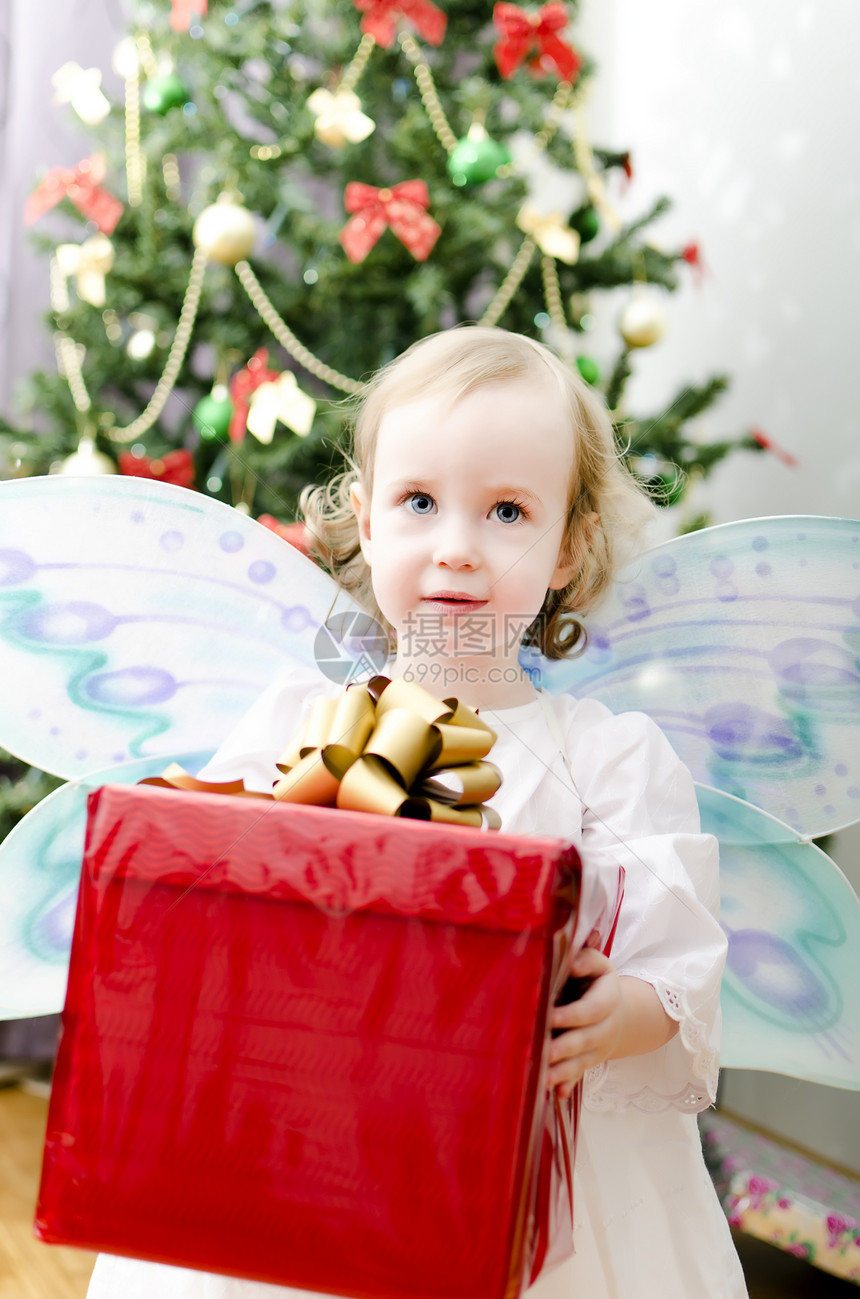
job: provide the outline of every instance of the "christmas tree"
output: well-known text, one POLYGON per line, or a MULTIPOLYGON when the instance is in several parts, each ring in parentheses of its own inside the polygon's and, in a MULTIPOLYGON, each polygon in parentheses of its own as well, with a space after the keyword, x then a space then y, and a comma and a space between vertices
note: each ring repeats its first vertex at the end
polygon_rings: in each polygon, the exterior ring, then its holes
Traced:
POLYGON ((665 504, 681 499, 688 479, 703 474, 735 447, 759 447, 754 434, 703 443, 688 428, 726 386, 722 375, 682 389, 666 411, 642 418, 625 411, 624 392, 634 352, 657 342, 665 325, 660 300, 697 249, 660 250, 646 234, 667 202, 624 226, 612 202, 630 172, 630 156, 591 147, 585 109, 592 67, 576 45, 575 5, 554 3, 530 10, 478 0, 450 0, 444 13, 430 0, 330 0, 281 4, 148 0, 138 5, 138 27, 116 50, 114 62, 125 83, 124 102, 111 104, 100 89, 100 70, 67 65, 54 77, 59 96, 94 132, 92 154, 74 171, 51 170, 32 193, 27 214, 49 255, 58 373, 35 373, 26 385, 16 426, 3 424, 0 452, 7 474, 67 471, 139 473, 197 487, 258 515, 293 518, 299 489, 336 465, 345 424, 342 401, 375 368, 427 333, 464 321, 481 321, 544 337, 603 392, 616 421, 620 447, 665 504), (601 370, 587 346, 603 290, 628 285, 631 298, 619 322, 618 354, 601 370))
MULTIPOLYGON (((93 132, 92 149, 75 170, 53 169, 36 181, 25 215, 48 257, 58 370, 29 376, 14 420, 0 420, 0 473, 134 473, 198 488, 276 526, 294 519, 299 491, 338 468, 347 420, 344 402, 372 371, 421 337, 460 322, 495 323, 546 340, 606 397, 624 454, 663 505, 681 501, 687 485, 737 448, 760 449, 764 439, 752 432, 715 441, 697 438, 694 421, 727 386, 724 375, 682 387, 667 409, 644 417, 625 409, 625 387, 635 355, 657 342, 666 326, 660 301, 698 261, 696 245, 666 251, 651 242, 650 228, 668 205, 665 200, 625 225, 615 209, 631 173, 630 156, 591 144, 585 108, 593 67, 576 42, 575 2, 526 9, 486 0, 448 0, 444 12, 431 0, 209 0, 140 0, 135 27, 114 53, 114 67, 125 83, 123 102, 110 102, 101 89, 101 69, 66 64, 55 77, 58 98, 93 132), (588 349, 603 290, 629 287, 615 355, 598 362, 588 349)), ((30 773, 18 789, 8 766, 0 804, 30 797, 30 773)))

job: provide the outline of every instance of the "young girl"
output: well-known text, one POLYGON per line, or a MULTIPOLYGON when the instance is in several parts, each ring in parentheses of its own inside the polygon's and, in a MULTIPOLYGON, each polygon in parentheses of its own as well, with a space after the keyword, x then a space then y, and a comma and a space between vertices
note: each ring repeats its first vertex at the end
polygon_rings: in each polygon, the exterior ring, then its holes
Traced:
MULTIPOLYGON (((590 949, 575 958, 570 973, 593 981, 580 1001, 553 1011, 550 1081, 565 1096, 585 1074, 585 1102, 575 1169, 574 1256, 532 1286, 529 1299, 737 1299, 747 1293, 727 1226, 701 1157, 695 1115, 716 1097, 719 989, 726 944, 716 918, 718 887, 715 842, 700 833, 693 782, 656 726, 640 713, 615 716, 595 700, 539 695, 519 661, 523 643, 558 658, 576 646, 583 632, 575 618, 593 607, 653 511, 618 459, 607 414, 586 385, 542 345, 499 329, 464 327, 427 338, 379 373, 366 392, 355 430, 354 466, 333 488, 305 493, 308 528, 338 581, 389 627, 395 652, 387 674, 414 679, 439 696, 456 696, 479 710, 499 737, 491 755, 504 777, 493 801, 506 832, 560 837, 575 843, 591 870, 626 868, 626 889, 611 961, 590 949)), ((316 694, 337 692, 324 678, 301 671, 276 684, 259 700, 202 775, 215 781, 242 777, 249 788, 269 791, 277 774, 274 764, 316 694)), ((94 1272, 89 1299, 268 1299, 297 1292, 208 1274, 101 1256, 94 1272)))

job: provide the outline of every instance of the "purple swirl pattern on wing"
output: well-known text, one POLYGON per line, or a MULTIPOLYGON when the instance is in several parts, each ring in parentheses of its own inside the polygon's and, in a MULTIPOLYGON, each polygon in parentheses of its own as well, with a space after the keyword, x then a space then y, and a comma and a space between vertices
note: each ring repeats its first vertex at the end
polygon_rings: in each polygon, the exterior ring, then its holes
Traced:
POLYGON ((215 747, 272 678, 291 666, 314 667, 314 636, 333 606, 336 589, 320 569, 273 533, 218 502, 183 489, 132 479, 48 479, 0 482, 0 672, 16 680, 18 691, 0 720, 0 743, 31 763, 65 776, 79 775, 117 760, 200 746, 215 747))
POLYGON ((697 779, 766 809, 807 836, 822 835, 855 821, 860 810, 854 791, 860 786, 860 746, 856 740, 860 716, 860 521, 786 517, 730 523, 676 539, 648 554, 589 621, 586 653, 572 662, 541 663, 542 682, 552 691, 568 690, 602 699, 614 712, 633 708, 652 715, 697 779))

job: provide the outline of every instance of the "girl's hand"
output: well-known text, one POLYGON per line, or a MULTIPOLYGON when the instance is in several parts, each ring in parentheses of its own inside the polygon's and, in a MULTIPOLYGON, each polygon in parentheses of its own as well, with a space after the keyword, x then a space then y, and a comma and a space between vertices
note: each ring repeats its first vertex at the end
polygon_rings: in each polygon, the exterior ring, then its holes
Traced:
POLYGON ((654 987, 636 977, 618 975, 608 958, 594 948, 586 947, 571 960, 570 973, 574 978, 589 978, 594 980, 579 1000, 552 1009, 550 1028, 563 1031, 550 1042, 548 1085, 557 1088, 561 1097, 570 1097, 574 1087, 585 1071, 607 1060, 646 1053, 657 1049, 669 1041, 678 1032, 678 1023, 667 1014, 654 987))
POLYGON ((608 959, 597 950, 588 947, 577 953, 570 966, 570 975, 576 978, 590 978, 594 980, 583 996, 576 1001, 553 1009, 550 1022, 553 1029, 564 1031, 550 1042, 548 1086, 558 1088, 560 1097, 570 1097, 574 1086, 586 1070, 599 1064, 615 1053, 622 1040, 625 1010, 622 982, 608 959))

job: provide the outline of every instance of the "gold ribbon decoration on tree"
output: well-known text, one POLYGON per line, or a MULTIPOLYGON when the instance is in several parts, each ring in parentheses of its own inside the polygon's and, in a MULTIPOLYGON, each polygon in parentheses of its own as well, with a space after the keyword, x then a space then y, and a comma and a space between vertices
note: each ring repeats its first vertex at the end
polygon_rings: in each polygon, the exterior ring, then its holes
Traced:
POLYGON ((580 235, 565 224, 559 212, 543 213, 532 201, 526 201, 519 210, 516 220, 519 227, 525 233, 530 235, 543 253, 571 265, 578 260, 580 248, 580 235))
POLYGON ((307 107, 316 119, 314 129, 317 139, 332 148, 342 148, 348 143, 358 143, 371 134, 375 128, 375 122, 361 111, 361 102, 353 91, 340 89, 333 93, 324 88, 319 88, 312 93, 307 102, 307 107))
POLYGON ((113 245, 107 235, 99 233, 79 244, 60 244, 56 250, 57 267, 65 278, 74 277, 78 297, 96 307, 103 307, 106 301, 105 278, 113 267, 115 258, 113 245))
POLYGON ((281 422, 299 436, 304 437, 310 432, 316 412, 316 402, 299 388, 295 375, 290 371, 284 371, 274 380, 263 382, 250 395, 248 403, 247 429, 263 444, 272 443, 276 422, 281 422))

